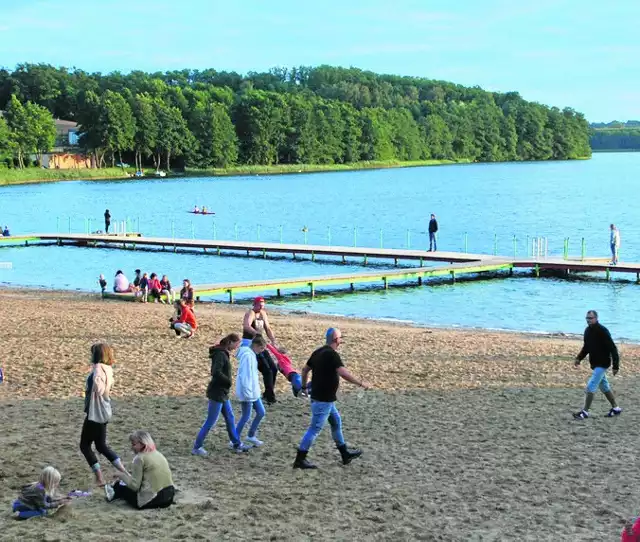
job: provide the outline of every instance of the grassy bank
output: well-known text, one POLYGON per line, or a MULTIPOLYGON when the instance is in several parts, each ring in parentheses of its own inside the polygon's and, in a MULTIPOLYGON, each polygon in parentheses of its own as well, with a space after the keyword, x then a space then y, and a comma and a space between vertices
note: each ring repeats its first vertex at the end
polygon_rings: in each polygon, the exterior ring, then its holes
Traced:
POLYGON ((124 171, 120 168, 86 169, 44 169, 40 168, 14 169, 0 168, 0 185, 26 184, 27 183, 68 180, 107 179, 120 179, 126 177, 127 170, 124 171))
POLYGON ((251 175, 270 175, 304 173, 359 170, 366 169, 377 169, 403 167, 416 167, 453 164, 460 163, 470 163, 471 160, 464 159, 460 160, 437 160, 403 161, 390 160, 386 161, 369 161, 344 164, 290 164, 268 165, 247 165, 224 168, 199 169, 187 168, 186 175, 191 176, 228 176, 251 175))

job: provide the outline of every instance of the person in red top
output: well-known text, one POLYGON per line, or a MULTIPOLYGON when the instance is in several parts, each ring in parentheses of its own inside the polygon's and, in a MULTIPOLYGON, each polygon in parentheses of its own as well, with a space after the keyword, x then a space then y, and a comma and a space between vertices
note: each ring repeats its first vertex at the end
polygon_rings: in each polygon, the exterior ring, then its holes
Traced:
POLYGON ((163 288, 158 278, 156 273, 152 273, 148 281, 148 287, 149 295, 153 298, 156 303, 160 301, 164 303, 161 296, 163 288))
POLYGON ((184 299, 181 299, 176 302, 176 308, 179 310, 180 314, 179 318, 175 321, 171 321, 171 328, 175 330, 176 334, 179 336, 181 335, 186 338, 191 338, 194 334, 197 328, 197 323, 195 315, 187 303, 184 299))

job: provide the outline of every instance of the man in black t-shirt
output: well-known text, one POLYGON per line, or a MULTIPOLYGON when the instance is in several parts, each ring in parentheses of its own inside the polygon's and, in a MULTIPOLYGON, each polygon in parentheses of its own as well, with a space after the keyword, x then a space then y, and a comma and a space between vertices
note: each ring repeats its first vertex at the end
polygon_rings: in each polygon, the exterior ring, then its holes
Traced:
POLYGON ((359 449, 348 450, 342 432, 342 424, 340 415, 335 405, 336 395, 341 377, 350 382, 366 389, 370 387, 368 383, 357 379, 345 368, 337 351, 342 341, 342 336, 340 330, 336 328, 330 328, 326 333, 326 344, 314 352, 302 370, 302 389, 306 389, 308 373, 312 371, 311 392, 311 423, 300 443, 293 467, 303 469, 313 469, 317 468, 306 459, 309 449, 328 421, 331 427, 332 436, 341 455, 343 464, 348 464, 363 453, 359 449))

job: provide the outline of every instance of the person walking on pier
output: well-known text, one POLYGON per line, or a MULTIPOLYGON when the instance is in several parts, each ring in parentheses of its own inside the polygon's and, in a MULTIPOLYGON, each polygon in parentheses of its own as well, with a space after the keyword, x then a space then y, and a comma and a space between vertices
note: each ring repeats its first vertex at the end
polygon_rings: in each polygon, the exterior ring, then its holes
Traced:
POLYGON ((342 335, 340 330, 336 328, 329 328, 325 334, 326 344, 313 352, 310 358, 302 370, 302 387, 306 386, 309 372, 312 372, 311 395, 311 422, 299 445, 293 468, 306 469, 313 469, 317 467, 306 459, 309 450, 327 422, 329 422, 333 439, 341 455, 343 464, 347 465, 354 459, 362 455, 362 451, 357 449, 349 450, 346 445, 342 431, 342 423, 340 415, 335 405, 340 378, 366 389, 370 388, 370 384, 356 378, 345 368, 340 356, 337 351, 342 341, 342 335))
POLYGON ((109 233, 109 229, 111 222, 111 216, 108 208, 105 212, 104 214, 105 228, 105 233, 107 234, 109 233))
POLYGON ((610 234, 610 246, 612 254, 612 264, 617 266, 618 260, 618 256, 620 245, 620 233, 617 227, 613 223, 610 226, 611 233, 610 234))
POLYGON ((598 315, 595 310, 591 310, 586 313, 587 327, 584 333, 584 345, 575 360, 575 368, 579 366, 582 360, 588 355, 592 373, 585 390, 586 394, 583 409, 573 415, 575 419, 585 419, 589 417, 589 411, 596 391, 600 389, 611 405, 607 417, 612 417, 620 415, 622 410, 617 404, 616 400, 607 378, 606 373, 607 369, 613 364, 613 376, 619 372, 619 353, 608 329, 598 322, 598 315))
MULTIPOLYGON (((253 303, 253 307, 245 314, 243 322, 243 339, 251 339, 259 334, 264 336, 266 334, 274 347, 278 348, 275 337, 270 326, 265 308, 265 301, 263 297, 256 297, 253 303)), ((276 402, 275 391, 275 382, 279 368, 267 349, 266 349, 257 354, 258 369, 262 375, 265 389, 264 394, 264 398, 267 404, 271 404, 276 402)))
POLYGON ((438 224, 436 219, 435 214, 431 214, 431 216, 428 227, 429 237, 429 251, 437 251, 437 238, 438 224))

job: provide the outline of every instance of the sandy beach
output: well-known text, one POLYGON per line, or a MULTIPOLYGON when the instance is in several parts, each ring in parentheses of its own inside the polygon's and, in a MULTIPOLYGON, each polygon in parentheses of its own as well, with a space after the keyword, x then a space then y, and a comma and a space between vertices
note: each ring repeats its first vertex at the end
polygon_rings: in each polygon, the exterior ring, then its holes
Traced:
POLYGON ((0 345, 0 362, 6 374, 0 389, 0 508, 7 511, 20 486, 36 479, 40 468, 51 463, 62 472, 64 490, 93 488, 94 496, 76 502, 59 517, 18 522, 0 513, 0 540, 64 540, 89 536, 96 540, 313 540, 616 540, 626 518, 640 512, 640 488, 634 482, 640 400, 635 392, 640 379, 640 345, 620 344, 622 370, 612 383, 625 412, 617 419, 604 418, 608 405, 601 395, 595 400, 592 419, 575 423, 570 413, 580 407, 589 364, 574 370, 572 361, 582 344, 578 338, 464 330, 427 329, 383 322, 293 314, 271 314, 272 325, 279 342, 287 347, 296 364, 302 366, 329 326, 339 326, 345 335, 342 357, 351 371, 372 383, 375 389, 365 392, 343 382, 339 399, 348 444, 364 448, 364 457, 343 468, 326 429, 309 455, 321 469, 308 474, 291 469, 295 448, 309 421, 308 403, 292 396, 287 382, 279 376, 279 402, 268 409, 260 434, 267 446, 241 457, 229 452, 222 422, 207 438, 208 459, 190 456, 191 443, 204 418, 209 370, 208 347, 228 332, 239 331, 245 307, 214 304, 196 306, 200 328, 193 340, 178 339, 168 328, 169 306, 109 301, 88 294, 4 289, 0 291, 0 314, 5 328, 0 345), (126 434, 135 429, 148 429, 170 462, 180 491, 177 505, 166 511, 132 511, 120 503, 106 504, 77 446, 82 422, 82 395, 90 345, 101 340, 113 345, 116 355, 113 423, 109 424, 109 443, 130 462, 126 434))

